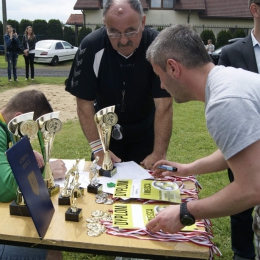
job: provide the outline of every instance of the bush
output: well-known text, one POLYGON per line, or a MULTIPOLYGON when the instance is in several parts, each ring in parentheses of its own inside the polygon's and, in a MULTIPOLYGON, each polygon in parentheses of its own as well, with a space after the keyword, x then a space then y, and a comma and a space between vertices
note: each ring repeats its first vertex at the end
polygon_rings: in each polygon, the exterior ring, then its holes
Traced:
POLYGON ((85 37, 86 36, 92 32, 92 29, 91 28, 87 28, 84 26, 80 29, 78 37, 78 43, 80 44, 81 42, 85 37))
POLYGON ((65 26, 64 31, 64 40, 75 46, 76 45, 75 42, 75 32, 72 27, 68 26, 65 26))
POLYGON ((62 40, 63 38, 63 36, 62 25, 60 21, 55 19, 50 19, 48 23, 47 34, 48 39, 62 40))
POLYGON ((217 42, 216 47, 218 48, 227 44, 228 44, 228 40, 233 38, 231 33, 230 31, 222 30, 218 33, 217 38, 217 42))
POLYGON ((44 20, 37 19, 33 21, 33 28, 35 35, 37 35, 36 41, 37 39, 37 41, 47 39, 47 22, 48 21, 44 20))
POLYGON ((242 29, 238 29, 234 32, 233 37, 234 38, 242 38, 246 37, 246 34, 244 30, 242 29))
POLYGON ((7 21, 7 25, 11 25, 12 27, 16 29, 17 34, 21 34, 22 33, 23 35, 23 32, 20 32, 19 27, 19 22, 15 20, 12 20, 8 19, 7 21))
POLYGON ((20 27, 19 25, 20 29, 20 34, 24 34, 25 30, 26 30, 27 26, 32 26, 33 22, 32 24, 32 21, 26 19, 22 19, 20 23, 20 27))
POLYGON ((165 28, 161 26, 160 25, 157 29, 158 32, 159 30, 159 32, 163 30, 165 28))
POLYGON ((200 35, 201 38, 204 43, 204 45, 207 45, 209 39, 213 40, 212 41, 212 44, 215 45, 216 43, 216 38, 212 30, 206 29, 205 30, 204 29, 200 35))

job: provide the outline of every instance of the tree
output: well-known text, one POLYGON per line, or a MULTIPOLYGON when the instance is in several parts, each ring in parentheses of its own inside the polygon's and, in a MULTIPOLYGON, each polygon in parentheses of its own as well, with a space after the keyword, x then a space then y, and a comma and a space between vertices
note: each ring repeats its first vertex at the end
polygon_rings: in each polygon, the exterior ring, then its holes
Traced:
POLYGON ((234 38, 242 38, 246 37, 246 34, 244 30, 242 29, 238 29, 234 32, 233 37, 234 38))
POLYGON ((72 27, 68 26, 65 26, 64 29, 64 37, 63 39, 73 45, 75 44, 75 32, 72 27))
POLYGON ((16 29, 17 34, 21 34, 22 33, 23 35, 23 32, 20 32, 19 27, 19 22, 15 20, 8 19, 7 21, 7 25, 11 25, 12 27, 16 29))
POLYGON ((4 44, 4 40, 3 31, 3 24, 1 20, 0 23, 0 44, 4 44))
POLYGON ((62 24, 59 20, 53 19, 49 20, 48 22, 47 35, 48 39, 51 39, 62 40, 63 38, 62 24))
POLYGON ((218 48, 227 44, 228 44, 228 40, 232 38, 232 35, 230 31, 225 30, 221 30, 217 35, 217 41, 216 48, 218 48))
POLYGON ((87 28, 84 26, 80 29, 78 39, 78 43, 82 43, 81 42, 84 38, 86 36, 92 32, 92 29, 91 28, 87 28))
POLYGON ((22 19, 20 23, 19 29, 20 27, 20 32, 22 35, 25 31, 27 27, 28 26, 32 26, 33 22, 32 24, 32 21, 26 19, 22 19))
POLYGON ((36 40, 38 41, 41 40, 47 39, 47 22, 46 20, 42 20, 38 19, 33 21, 33 30, 37 38, 36 40))
POLYGON ((202 31, 200 35, 201 38, 205 45, 206 45, 209 39, 213 40, 212 41, 212 43, 214 46, 216 42, 216 38, 212 30, 206 29, 202 31))

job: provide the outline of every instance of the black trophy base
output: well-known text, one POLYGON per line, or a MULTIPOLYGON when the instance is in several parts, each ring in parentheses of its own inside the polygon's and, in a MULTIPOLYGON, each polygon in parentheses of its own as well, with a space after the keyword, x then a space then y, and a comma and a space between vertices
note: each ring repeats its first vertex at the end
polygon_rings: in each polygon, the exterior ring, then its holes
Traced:
POLYGON ((23 216, 31 217, 28 207, 25 205, 21 205, 17 204, 14 200, 9 206, 10 211, 10 215, 23 216))
POLYGON ((68 197, 62 197, 60 193, 59 195, 58 201, 58 205, 70 205, 70 196, 68 197))
POLYGON ((56 184, 53 188, 48 188, 48 190, 50 197, 51 197, 59 193, 60 191, 60 186, 56 184))
POLYGON ((68 221, 79 222, 82 216, 82 209, 78 208, 77 212, 72 212, 70 207, 66 212, 65 215, 65 220, 68 221))
POLYGON ((105 170, 101 168, 100 170, 99 168, 99 175, 102 176, 109 177, 113 177, 116 172, 117 172, 117 169, 114 165, 112 170, 105 170))
POLYGON ((89 184, 87 187, 87 192, 91 193, 98 194, 102 192, 103 185, 102 184, 92 185, 89 184))

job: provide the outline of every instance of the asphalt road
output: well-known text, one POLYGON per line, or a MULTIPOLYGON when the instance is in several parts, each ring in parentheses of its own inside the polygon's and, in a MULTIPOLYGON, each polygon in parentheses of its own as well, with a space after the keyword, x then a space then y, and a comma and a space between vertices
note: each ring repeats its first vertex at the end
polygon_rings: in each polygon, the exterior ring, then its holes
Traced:
MULTIPOLYGON (((43 69, 41 68, 42 69, 35 68, 35 77, 40 76, 58 77, 68 77, 69 75, 70 68, 62 68, 51 66, 49 66, 43 69)), ((20 77, 25 77, 25 69, 17 69, 17 76, 20 77)), ((6 76, 7 78, 7 69, 0 69, 0 76, 6 76)), ((30 71, 29 74, 30 76, 30 71)))

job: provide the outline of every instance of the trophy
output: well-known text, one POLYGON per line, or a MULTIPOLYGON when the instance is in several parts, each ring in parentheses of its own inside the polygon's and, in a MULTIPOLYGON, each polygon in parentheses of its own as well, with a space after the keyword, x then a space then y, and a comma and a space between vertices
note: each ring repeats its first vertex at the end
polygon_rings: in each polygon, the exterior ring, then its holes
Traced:
POLYGON ((50 196, 52 196, 58 193, 59 193, 60 189, 59 185, 55 185, 54 180, 54 179, 50 166, 49 162, 54 140, 56 133, 60 131, 62 127, 62 122, 58 119, 59 115, 59 111, 57 112, 52 112, 44 115, 38 118, 36 121, 38 124, 38 137, 40 145, 44 160, 45 165, 43 174, 45 183, 49 192, 50 196))
MULTIPOLYGON (((26 135, 31 139, 37 136, 38 128, 38 127, 37 123, 33 120, 34 112, 30 112, 18 116, 14 118, 9 122, 7 127, 10 133, 10 136, 12 140, 13 144, 14 144, 20 140, 20 139, 26 135)), ((11 215, 26 216, 30 216, 30 213, 27 206, 26 205, 24 198, 19 188, 20 187, 17 187, 16 198, 9 206, 10 212, 11 215)))
POLYGON ((79 222, 82 216, 82 209, 78 208, 76 204, 76 201, 77 199, 75 195, 77 194, 81 196, 81 192, 79 188, 80 182, 79 184, 78 179, 79 178, 75 177, 75 184, 71 192, 70 200, 70 204, 71 206, 65 213, 65 219, 66 221, 70 221, 79 222))
POLYGON ((74 196, 77 198, 80 196, 84 195, 84 188, 80 187, 79 179, 78 164, 80 160, 78 158, 76 161, 76 164, 72 166, 72 167, 65 175, 65 180, 64 187, 59 195, 58 202, 59 205, 69 205, 71 204, 70 199, 72 192, 73 188, 75 192, 74 196), (72 179, 71 181, 70 183, 70 179, 72 179), (76 189, 74 189, 75 188, 76 186, 76 189))
POLYGON ((104 157, 102 167, 99 171, 99 175, 108 177, 112 177, 116 172, 116 168, 113 164, 111 158, 109 154, 109 147, 111 135, 112 127, 113 126, 117 123, 118 119, 118 118, 115 112, 115 106, 111 106, 100 110, 95 114, 94 119, 96 123, 98 131, 102 145, 104 152, 104 157))
POLYGON ((90 179, 90 183, 87 188, 87 190, 90 194, 91 193, 97 194, 102 192, 102 186, 104 185, 97 183, 99 182, 98 177, 99 172, 97 163, 99 159, 98 155, 94 161, 93 161, 91 166, 90 167, 90 171, 89 175, 90 179))

